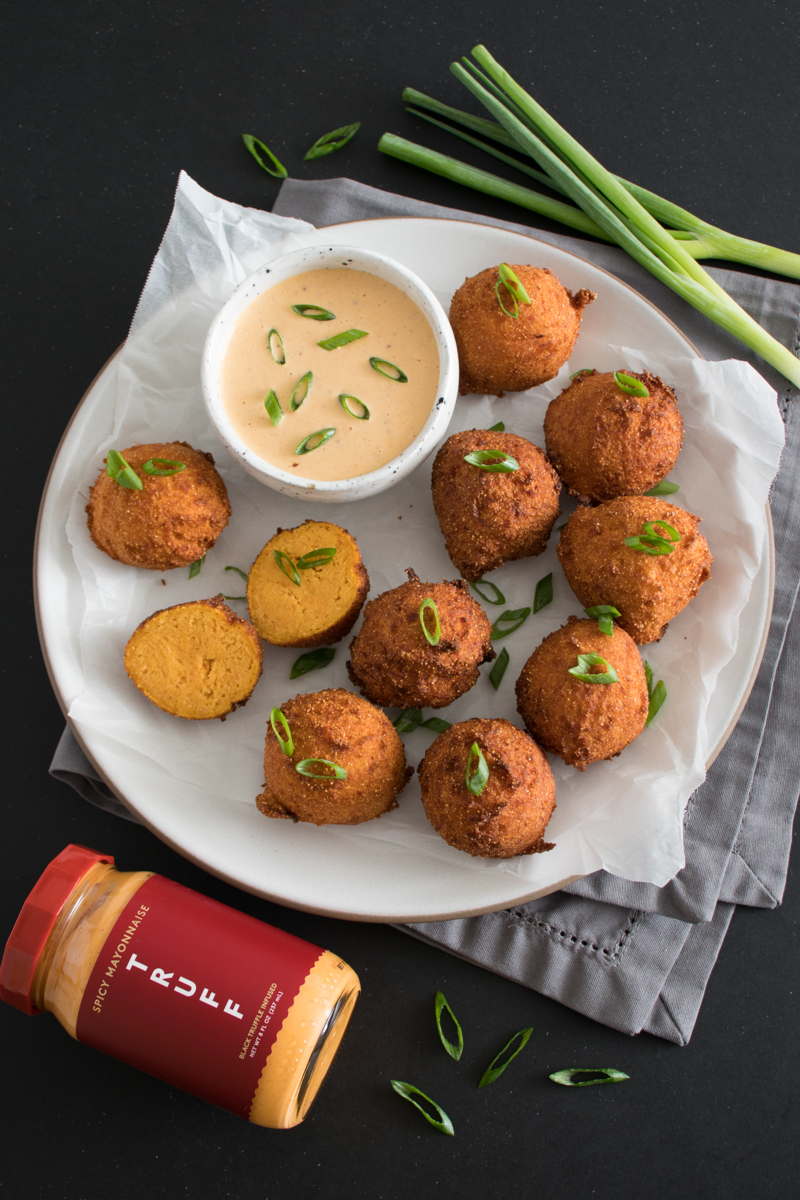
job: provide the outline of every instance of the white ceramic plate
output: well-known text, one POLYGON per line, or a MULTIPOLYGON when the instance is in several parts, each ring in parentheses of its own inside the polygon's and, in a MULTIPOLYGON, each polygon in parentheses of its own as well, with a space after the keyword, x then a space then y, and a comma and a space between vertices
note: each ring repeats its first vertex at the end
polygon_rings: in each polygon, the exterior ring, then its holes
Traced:
MULTIPOLYGON (((570 874, 542 885, 504 870, 488 868, 466 870, 458 852, 435 862, 410 839, 390 842, 369 835, 373 821, 350 837, 347 830, 301 826, 264 820, 248 795, 238 804, 223 803, 204 787, 184 782, 176 789, 168 764, 121 743, 108 729, 80 727, 78 738, 112 789, 162 840, 209 871, 249 891, 294 907, 340 917, 377 921, 418 921, 448 918, 504 908, 558 889, 577 875, 570 874)), ((325 231, 336 241, 389 254, 419 274, 445 300, 465 277, 499 261, 529 261, 552 268, 568 288, 590 287, 602 294, 602 302, 589 309, 573 364, 603 366, 601 355, 608 344, 649 348, 655 356, 700 357, 694 347, 664 315, 633 290, 591 264, 544 243, 485 225, 400 217, 334 226, 325 231)), ((85 597, 65 530, 65 514, 85 478, 87 444, 97 445, 112 423, 115 393, 108 364, 91 386, 68 427, 51 468, 40 513, 36 557, 36 596, 40 635, 53 686, 65 712, 92 684, 84 675, 78 637, 85 597)), ((771 609, 774 573, 772 532, 743 614, 736 654, 721 673, 706 714, 708 762, 719 752, 744 705, 762 657, 771 609)), ((252 713, 257 697, 264 712, 295 692, 348 684, 344 672, 346 642, 337 657, 339 675, 309 675, 288 686, 286 665, 295 652, 280 652, 280 694, 276 694, 277 676, 263 681, 244 713, 252 713)), ((416 562, 397 562, 387 536, 384 549, 366 561, 373 581, 372 595, 404 580, 398 570, 416 562)), ((420 554, 428 570, 452 577, 455 573, 444 556, 436 522, 426 524, 420 554)), ((355 502, 335 518, 351 528, 373 518, 355 502)), ((261 788, 262 739, 253 748, 253 797, 261 788)), ((122 675, 119 698, 126 704, 148 706, 122 675)), ((263 523, 255 551, 273 534, 276 521, 263 523)), ((429 464, 418 471, 420 498, 428 491, 429 464)), ((488 715, 486 686, 471 715, 488 715)), ((306 506, 297 511, 297 522, 319 514, 306 506)), ((511 564, 505 571, 521 571, 520 564, 511 564)), ((550 568, 535 569, 534 580, 550 568)))

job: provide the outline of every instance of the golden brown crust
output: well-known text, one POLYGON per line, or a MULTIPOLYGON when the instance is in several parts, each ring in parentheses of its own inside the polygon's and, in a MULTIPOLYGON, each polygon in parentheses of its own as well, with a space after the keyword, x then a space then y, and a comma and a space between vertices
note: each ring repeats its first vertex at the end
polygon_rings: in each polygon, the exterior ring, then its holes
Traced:
POLYGON ((451 300, 450 319, 459 352, 460 374, 459 391, 461 395, 475 392, 501 396, 507 391, 524 391, 553 378, 570 356, 579 332, 583 309, 596 298, 594 293, 582 288, 576 295, 569 293, 549 269, 520 264, 509 264, 526 290, 532 303, 520 304, 517 318, 506 315, 500 306, 494 289, 499 277, 497 268, 493 267, 465 280, 451 300))
POLYGON ((470 430, 455 434, 446 440, 437 453, 432 470, 433 503, 451 560, 466 580, 476 580, 507 562, 542 553, 559 512, 560 481, 542 451, 532 443, 517 435, 483 430, 470 430), (507 473, 489 472, 466 462, 464 456, 476 450, 499 450, 516 459, 521 469, 507 473))
MULTIPOLYGON (((583 771, 588 764, 617 756, 644 728, 649 708, 648 688, 640 653, 631 638, 617 625, 612 638, 601 632, 597 620, 581 619, 569 617, 567 624, 548 636, 528 659, 516 683, 517 708, 530 733, 544 749, 562 758, 565 763, 583 771), (584 682, 569 674, 569 670, 578 664, 578 655, 597 653, 616 669, 620 682, 609 684, 592 684, 584 682)), ((602 672, 604 668, 597 666, 593 671, 602 672)))
MULTIPOLYGON (((289 725, 294 751, 290 757, 284 753, 269 722, 267 726, 264 761, 265 791, 255 799, 259 810, 266 816, 316 824, 357 824, 376 818, 398 806, 396 799, 414 770, 406 765, 403 743, 386 715, 367 701, 344 689, 336 688, 297 696, 279 706, 289 725), (336 763, 348 773, 345 779, 314 779, 300 774, 295 770, 297 763, 310 757, 336 763)), ((322 773, 325 767, 314 767, 322 773)))
POLYGON ((226 716, 247 702, 261 674, 263 655, 261 642, 252 626, 229 608, 220 594, 209 599, 189 602, 157 611, 140 623, 128 641, 125 652, 125 670, 139 690, 153 703, 164 711, 186 719, 203 720, 226 716))
POLYGON ((247 586, 247 599, 250 616, 262 639, 276 645, 298 647, 314 647, 336 642, 348 634, 357 620, 369 589, 369 578, 356 543, 350 534, 338 525, 307 519, 302 525, 288 530, 279 530, 261 551, 250 569, 247 586), (288 555, 294 563, 305 554, 323 548, 334 548, 337 552, 330 561, 319 567, 298 571, 299 587, 279 566, 275 559, 275 550, 288 555))
POLYGON ((643 382, 649 391, 647 398, 628 394, 616 384, 613 372, 590 371, 577 376, 563 392, 549 404, 544 421, 545 442, 548 456, 568 491, 584 503, 597 502, 646 492, 667 476, 674 466, 682 446, 683 424, 674 391, 658 377, 646 371, 635 372, 625 369, 625 373, 643 382))
POLYGON ((558 557, 568 581, 583 607, 606 604, 615 606, 621 614, 618 623, 639 644, 658 641, 665 631, 667 623, 687 605, 710 575, 713 558, 705 538, 697 530, 699 518, 656 497, 634 496, 614 499, 593 508, 582 508, 573 513, 562 532, 558 548, 558 557), (625 545, 625 538, 643 534, 643 523, 662 520, 677 530, 681 537, 670 554, 652 556, 625 545))
POLYGON ((470 719, 454 725, 438 737, 429 748, 419 767, 419 777, 426 814, 432 825, 448 844, 473 856, 505 859, 525 854, 539 853, 553 848, 553 843, 544 842, 543 835, 555 805, 555 785, 551 769, 543 752, 527 734, 504 719, 470 719), (485 756, 490 778, 480 796, 473 795, 466 786, 466 771, 471 747, 476 741, 485 756))
POLYGON ((231 510, 225 485, 215 468, 212 454, 195 450, 184 441, 132 446, 120 452, 142 481, 142 491, 126 489, 109 477, 104 466, 91 491, 86 510, 90 537, 101 550, 117 561, 145 569, 163 571, 189 565, 201 559, 213 545, 228 522, 231 510), (141 469, 151 457, 186 463, 185 469, 171 476, 150 476, 141 469))
POLYGON ((362 627, 350 646, 351 660, 346 664, 350 678, 368 699, 383 706, 440 708, 448 705, 477 683, 480 665, 496 657, 491 645, 491 624, 480 605, 469 595, 468 584, 462 580, 435 584, 421 582, 412 570, 408 570, 409 582, 378 596, 365 606, 362 627), (420 606, 427 597, 433 599, 438 609, 442 632, 438 645, 432 647, 425 638, 419 619, 420 606))

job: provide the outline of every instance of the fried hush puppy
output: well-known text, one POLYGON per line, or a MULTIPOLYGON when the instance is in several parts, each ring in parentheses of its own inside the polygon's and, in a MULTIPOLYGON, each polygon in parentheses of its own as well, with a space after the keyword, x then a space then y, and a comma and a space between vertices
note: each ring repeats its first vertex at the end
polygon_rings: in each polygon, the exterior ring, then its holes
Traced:
POLYGON ((314 647, 338 641, 349 633, 359 615, 369 588, 369 578, 356 543, 347 531, 335 524, 310 520, 295 528, 278 531, 258 555, 249 572, 247 586, 247 602, 251 620, 262 638, 275 646, 314 647))
POLYGON ((555 806, 555 783, 547 759, 531 737, 504 719, 472 719, 456 724, 436 738, 426 753, 418 769, 424 807, 432 826, 448 844, 473 856, 504 859, 551 850, 555 844, 544 842, 543 834, 555 806), (471 748, 475 742, 484 755, 489 772, 488 780, 480 795, 473 794, 465 783, 471 748))
MULTIPOLYGON (((263 815, 319 825, 329 824, 352 825, 371 820, 397 807, 396 798, 414 771, 406 765, 403 743, 386 715, 367 701, 339 687, 297 696, 280 706, 291 741, 291 754, 287 754, 268 722, 264 756, 265 790, 255 801, 263 815), (335 778, 330 763, 346 773, 343 778, 335 778), (298 773, 298 764, 311 774, 298 773)), ((278 723, 283 741, 287 730, 278 723)))
POLYGON ((668 622, 686 606, 709 576, 713 558, 705 538, 697 532, 699 518, 658 498, 635 496, 614 499, 592 508, 582 508, 573 513, 562 532, 557 553, 568 582, 583 606, 612 605, 621 612, 617 622, 638 644, 656 642, 663 636, 668 622), (678 541, 669 537, 670 552, 653 554, 626 544, 626 539, 646 535, 644 525, 663 521, 680 535, 678 541))
POLYGON ((139 690, 156 706, 178 717, 195 720, 222 718, 247 702, 261 674, 262 666, 262 645, 254 628, 230 609, 220 594, 210 599, 185 603, 158 611, 141 623, 128 641, 125 652, 125 670, 139 690))
MULTIPOLYGON (((184 441, 133 446, 121 451, 122 457, 141 480, 141 491, 124 487, 102 469, 91 491, 87 511, 89 533, 98 548, 117 561, 150 570, 163 571, 189 565, 201 559, 213 546, 228 522, 231 510, 225 485, 215 468, 212 454, 195 450, 184 441), (151 460, 164 460, 168 463, 181 463, 184 467, 169 475, 150 474, 142 468, 151 460)), ((156 461, 154 465, 157 470, 172 469, 156 461)))
POLYGON ((642 494, 664 479, 675 466, 683 441, 683 423, 674 393, 660 378, 647 372, 600 372, 593 370, 580 373, 560 395, 550 402, 544 420, 545 444, 548 457, 568 491, 584 503, 599 502, 622 496, 642 494), (648 391, 646 396, 631 394, 617 383, 614 376, 622 374, 638 382, 648 391))
MULTIPOLYGON (((351 657, 347 664, 350 679, 370 701, 382 706, 442 708, 450 704, 477 683, 480 665, 496 657, 491 645, 491 623, 481 607, 470 595, 466 581, 423 583, 410 568, 408 582, 373 599, 365 606, 362 627, 350 645, 351 657), (423 632, 421 610, 424 600, 432 600, 438 613, 441 635, 436 645, 430 644, 423 632)), ((431 607, 425 606, 426 627, 433 628, 434 619, 431 607)))
POLYGON ((560 481, 540 449, 519 435, 482 430, 471 430, 451 435, 437 452, 432 471, 433 503, 451 561, 465 579, 473 582, 506 562, 542 553, 559 512, 560 481), (515 460, 520 469, 506 472, 491 471, 467 462, 465 456, 475 451, 500 451, 515 460))
POLYGON ((565 763, 581 771, 590 763, 616 757, 645 727, 649 705, 648 689, 643 664, 636 645, 625 631, 615 626, 612 638, 601 632, 597 621, 571 616, 565 626, 546 637, 526 662, 516 684, 517 708, 529 732, 544 749, 562 758, 565 763), (602 676, 613 666, 619 681, 607 683, 584 682, 569 673, 582 655, 599 655, 609 666, 596 663, 589 665, 588 674, 602 676))
MULTIPOLYGON (((449 315, 458 349, 460 368, 459 394, 480 393, 501 396, 507 391, 520 392, 539 385, 554 377, 570 356, 577 338, 584 308, 596 298, 596 293, 583 289, 573 296, 549 269, 515 263, 511 268, 528 295, 530 303, 519 302, 517 317, 504 312, 495 289, 500 279, 498 268, 492 267, 466 279, 453 296, 449 315)), ((500 290, 506 309, 513 313, 512 293, 502 286, 500 290)))

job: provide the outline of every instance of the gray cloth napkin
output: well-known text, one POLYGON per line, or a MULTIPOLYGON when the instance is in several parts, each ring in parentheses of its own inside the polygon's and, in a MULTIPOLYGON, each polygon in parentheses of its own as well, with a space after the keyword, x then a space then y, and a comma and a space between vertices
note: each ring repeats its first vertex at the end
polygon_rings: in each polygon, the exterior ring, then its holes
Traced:
MULTIPOLYGON (((796 393, 784 379, 727 334, 690 308, 619 249, 420 202, 346 180, 285 180, 273 211, 321 226, 376 217, 417 216, 482 222, 538 238, 588 259, 627 282, 671 318, 709 360, 737 357, 751 362, 776 389, 788 439, 771 498, 777 561, 775 600, 765 656, 752 693, 735 730, 687 807, 685 822, 686 867, 664 888, 629 882, 600 871, 554 895, 502 912, 464 919, 399 927, 416 937, 528 986, 616 1029, 632 1034, 645 1030, 683 1046, 689 1040, 707 982, 737 903, 770 909, 780 902, 784 888, 800 772, 800 740, 785 735, 795 724, 792 692, 800 663, 800 620, 792 620, 800 575, 800 549, 792 535, 800 520, 800 433, 791 402, 796 393)), ((715 268, 711 273, 773 335, 796 352, 800 338, 800 286, 715 268)), ((134 820, 100 779, 67 728, 58 746, 50 771, 91 802, 134 820)))

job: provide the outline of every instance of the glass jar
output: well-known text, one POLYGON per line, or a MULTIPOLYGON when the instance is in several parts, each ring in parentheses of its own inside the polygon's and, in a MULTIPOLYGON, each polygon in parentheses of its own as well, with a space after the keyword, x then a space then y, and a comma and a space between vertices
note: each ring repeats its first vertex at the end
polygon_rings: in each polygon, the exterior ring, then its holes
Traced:
POLYGON ((153 873, 116 871, 114 858, 71 844, 47 867, 23 906, 0 963, 0 998, 29 1014, 50 1011, 73 1038, 91 1045, 262 1126, 287 1129, 299 1123, 307 1113, 339 1045, 360 990, 357 974, 335 955, 153 873))

